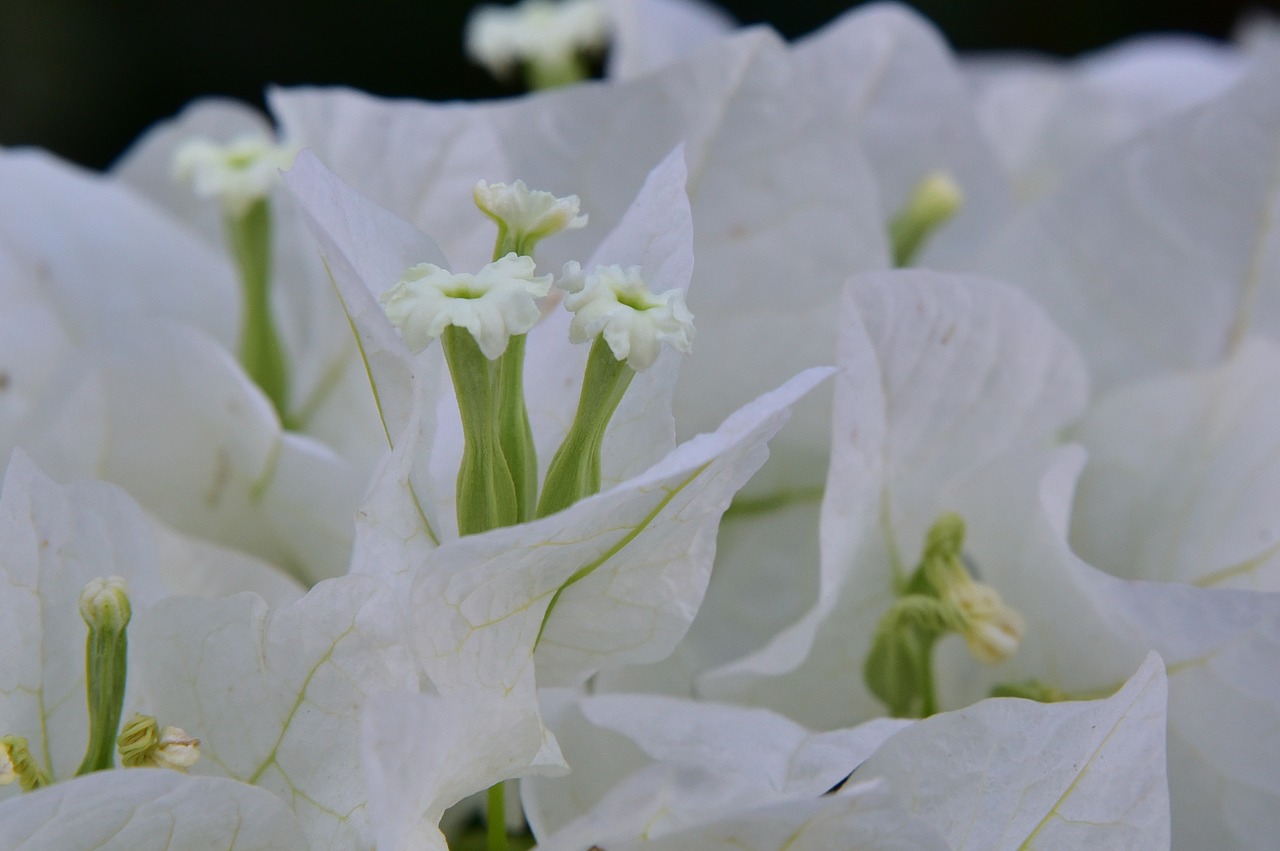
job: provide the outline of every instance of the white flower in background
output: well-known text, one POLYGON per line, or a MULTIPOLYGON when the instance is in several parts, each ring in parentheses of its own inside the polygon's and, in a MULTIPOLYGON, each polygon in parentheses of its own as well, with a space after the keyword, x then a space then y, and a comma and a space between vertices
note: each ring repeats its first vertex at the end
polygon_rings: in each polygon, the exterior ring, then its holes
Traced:
MULTIPOLYGON (((0 265, 9 270, 1 284, 0 372, 5 378, 0 407, 0 449, 6 458, 19 445, 57 478, 99 477, 121 484, 150 511, 181 531, 270 559, 310 581, 341 572, 348 561, 353 514, 374 454, 369 447, 377 421, 358 412, 373 408, 365 376, 343 357, 321 358, 320 348, 286 347, 288 363, 305 365, 291 372, 293 389, 316 404, 294 408, 289 429, 275 406, 232 355, 241 334, 235 268, 223 251, 118 181, 88 175, 35 151, 0 153, 5 193, 0 194, 0 265), (365 387, 350 396, 346 377, 357 372, 365 387), (339 405, 346 421, 332 423, 339 405)), ((338 349, 352 349, 349 329, 341 325, 338 349)), ((220 210, 210 203, 214 227, 221 231, 220 210)))
POLYGON ((1040 302, 1080 347, 1099 393, 1128 381, 1184 368, 1213 366, 1232 356, 1251 334, 1280 340, 1280 312, 1277 307, 1280 260, 1275 193, 1270 183, 1280 130, 1280 57, 1260 59, 1240 82, 1220 96, 1149 126, 1145 132, 1018 214, 969 265, 1019 285, 1040 302))
MULTIPOLYGON (((163 596, 176 592, 216 594, 239 588, 256 588, 276 600, 294 599, 301 589, 267 565, 179 538, 151 521, 115 486, 94 482, 60 486, 46 478, 20 453, 9 462, 0 499, 0 547, 5 551, 0 639, 0 722, 8 771, 0 770, 0 778, 22 781, 0 788, 0 827, 7 848, 91 849, 113 841, 121 847, 147 847, 158 840, 204 847, 237 841, 253 847, 301 847, 305 841, 285 802, 260 789, 209 777, 184 777, 174 771, 112 766, 138 764, 117 754, 116 731, 122 707, 152 706, 156 694, 144 684, 146 639, 137 637, 163 596), (15 760, 14 737, 24 744, 15 760)), ((159 736, 152 764, 186 769, 199 757, 195 741, 170 724, 159 736)))
POLYGON ((1057 188, 1121 144, 1169 116, 1220 95, 1241 78, 1249 58, 1233 46, 1185 35, 1146 35, 1067 61, 1044 57, 976 55, 961 58, 973 86, 976 113, 991 144, 1014 181, 1020 200, 1031 201, 1057 188))
POLYGON ((172 173, 178 181, 188 183, 198 197, 219 201, 229 216, 240 216, 246 213, 251 205, 268 197, 279 181, 279 171, 291 167, 297 149, 278 144, 264 134, 241 135, 222 145, 206 138, 193 138, 182 144, 173 155, 172 173))
POLYGON ((542 239, 563 231, 579 229, 587 225, 588 217, 579 213, 580 199, 575 195, 558 197, 547 191, 529 190, 522 180, 516 180, 510 185, 479 180, 472 192, 477 207, 499 226, 496 253, 500 255, 512 251, 520 255, 532 256, 531 247, 542 239))
POLYGON ((602 53, 607 45, 609 34, 609 18, 604 3, 599 0, 524 0, 514 6, 480 5, 473 10, 467 23, 466 52, 475 61, 500 78, 510 76, 516 68, 527 68, 532 88, 542 88, 576 81, 586 76, 582 61, 583 54, 602 53))
MULTIPOLYGON (((1075 556, 1067 540, 1073 491, 1084 457, 1078 447, 1050 448, 1057 433, 1084 407, 1085 376, 1071 345, 1032 304, 1005 287, 918 272, 898 272, 853 282, 838 383, 832 470, 823 507, 823 584, 818 603, 806 617, 751 657, 707 675, 702 684, 711 693, 762 703, 820 728, 839 726, 878 712, 859 675, 882 636, 874 620, 920 591, 909 572, 926 533, 944 510, 958 513, 965 522, 964 561, 1020 615, 1025 625, 1016 653, 996 666, 982 666, 961 643, 942 638, 917 667, 880 658, 876 694, 896 687, 945 709, 976 701, 997 685, 1003 694, 1085 696, 1110 693, 1146 652, 1159 652, 1170 668, 1169 779, 1176 847, 1264 846, 1275 825, 1276 767, 1247 757, 1250 743, 1274 734, 1280 695, 1255 685, 1272 679, 1280 658, 1280 601, 1273 595, 1110 578, 1075 556)), ((900 633, 909 653, 913 633, 900 633)))

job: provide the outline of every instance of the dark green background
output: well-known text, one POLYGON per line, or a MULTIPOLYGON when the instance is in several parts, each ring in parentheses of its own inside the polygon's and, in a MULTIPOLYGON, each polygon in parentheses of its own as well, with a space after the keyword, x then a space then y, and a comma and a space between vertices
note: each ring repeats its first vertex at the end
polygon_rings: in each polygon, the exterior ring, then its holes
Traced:
MULTIPOLYGON (((194 96, 217 93, 259 102, 265 84, 342 83, 382 94, 428 98, 485 97, 508 93, 461 57, 461 31, 471 0, 333 2, 329 0, 221 0, 0 0, 0 145, 39 144, 90 166, 105 166, 152 121, 173 113, 194 96)), ((1030 48, 1071 55, 1144 30, 1187 30, 1225 37, 1244 8, 1277 8, 1276 0, 1264 3, 1233 0, 1077 0, 1068 3, 1031 0, 919 0, 912 4, 937 23, 959 49, 1030 48)), ((741 0, 724 4, 741 22, 770 22, 793 37, 816 28, 851 6, 847 0, 741 0)))

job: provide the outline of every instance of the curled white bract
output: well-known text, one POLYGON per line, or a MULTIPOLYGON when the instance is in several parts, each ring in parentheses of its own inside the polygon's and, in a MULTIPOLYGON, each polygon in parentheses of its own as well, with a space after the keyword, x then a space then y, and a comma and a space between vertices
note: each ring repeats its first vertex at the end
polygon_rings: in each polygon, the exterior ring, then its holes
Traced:
POLYGON ((504 352, 511 336, 528 332, 541 316, 536 300, 548 294, 552 275, 534 276, 535 266, 532 258, 519 256, 513 252, 489 264, 476 274, 455 274, 432 264, 418 264, 405 271, 400 278, 380 299, 391 322, 399 329, 406 344, 414 353, 423 350, 449 326, 459 326, 470 332, 487 358, 496 359, 504 352))
POLYGON ((473 191, 473 197, 478 208, 502 227, 518 242, 541 239, 566 230, 581 228, 587 224, 587 215, 579 213, 580 201, 577 195, 558 197, 549 192, 529 189, 520 179, 509 185, 500 183, 492 184, 480 179, 473 191))
POLYGON ((639 267, 600 266, 593 273, 584 275, 579 264, 572 262, 565 266, 558 286, 568 292, 563 304, 575 314, 570 325, 570 339, 576 343, 587 342, 601 334, 616 358, 626 361, 633 370, 642 371, 652 365, 657 358, 661 343, 666 343, 676 350, 686 354, 690 352, 694 335, 693 316, 687 308, 682 290, 674 289, 658 294, 651 293, 639 267))
POLYGON ((609 19, 603 4, 597 0, 527 0, 514 6, 480 5, 468 19, 466 31, 466 49, 469 56, 497 76, 506 76, 523 62, 539 62, 553 65, 563 63, 579 52, 601 50, 606 46, 610 32, 609 19))
POLYGON ((175 179, 190 184, 198 197, 220 199, 227 214, 238 217, 246 213, 252 204, 268 196, 278 180, 280 170, 291 168, 297 149, 277 144, 263 135, 244 135, 222 144, 203 138, 191 139, 177 148, 172 161, 172 173, 175 179))

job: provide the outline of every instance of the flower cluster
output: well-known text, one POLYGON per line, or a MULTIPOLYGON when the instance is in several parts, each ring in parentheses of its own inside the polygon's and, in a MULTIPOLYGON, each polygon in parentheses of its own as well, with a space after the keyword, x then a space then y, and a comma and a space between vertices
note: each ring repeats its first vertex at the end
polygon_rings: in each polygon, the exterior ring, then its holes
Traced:
POLYGON ((154 847, 348 849, 647 849, 1270 848, 1280 827, 1280 644, 1280 239, 1273 174, 1280 131, 1280 63, 1265 34, 1237 49, 1152 40, 1062 64, 958 60, 923 20, 896 6, 856 10, 795 44, 678 0, 574 1, 474 29, 477 54, 500 69, 523 63, 532 83, 571 84, 606 31, 613 34, 608 81, 486 105, 422 104, 317 88, 271 91, 272 123, 236 103, 202 101, 140 140, 109 175, 88 175, 37 151, 0 151, 0 427, 6 461, 0 504, 0 844, 28 850, 154 847))

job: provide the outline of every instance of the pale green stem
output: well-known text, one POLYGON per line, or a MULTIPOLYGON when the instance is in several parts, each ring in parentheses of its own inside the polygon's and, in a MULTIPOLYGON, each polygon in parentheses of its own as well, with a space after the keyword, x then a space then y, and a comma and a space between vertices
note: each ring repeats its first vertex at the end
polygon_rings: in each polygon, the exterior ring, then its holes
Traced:
POLYGON ((86 642, 86 684, 90 739, 84 759, 76 772, 77 776, 114 767, 114 757, 125 693, 127 669, 127 633, 124 627, 116 629, 91 626, 86 642))
POLYGON ((892 220, 889 226, 894 266, 900 268, 910 266, 934 228, 931 224, 910 216, 900 215, 892 220))
POLYGON ((512 479, 516 498, 518 523, 533 519, 537 501, 537 456, 523 391, 523 378, 526 335, 512 336, 506 350, 496 361, 498 391, 497 410, 500 446, 512 479))
POLYGON ((505 782, 499 782, 488 789, 486 814, 487 830, 487 840, 486 847, 487 851, 507 851, 509 845, 505 819, 505 782))
POLYGON ((598 337, 592 347, 588 360, 575 419, 549 466, 537 512, 539 518, 555 513, 600 490, 601 480, 601 451, 606 428, 635 373, 631 367, 616 358, 602 336, 598 337))
POLYGON ((263 391, 270 400, 286 429, 293 426, 288 409, 289 380, 285 355, 273 318, 271 306, 271 220, 268 201, 256 201, 242 216, 227 216, 226 227, 231 247, 239 270, 242 290, 242 310, 238 349, 238 357, 247 374, 263 391))
MULTIPOLYGON (((533 519, 537 503, 537 456, 523 390, 523 377, 526 334, 511 336, 507 348, 497 361, 498 383, 497 409, 500 444, 512 478, 516 496, 518 523, 533 519)), ((520 256, 531 256, 536 240, 521 240, 510 232, 504 220, 495 219, 498 229, 493 255, 494 262, 513 252, 520 256)))
POLYGON ((528 61, 524 65, 526 83, 529 89, 535 91, 555 88, 576 83, 588 78, 590 72, 587 63, 578 55, 572 54, 560 61, 528 61))
POLYGON ((499 398, 495 365, 487 359, 469 331, 452 325, 444 331, 441 341, 452 378, 461 416, 464 439, 463 455, 458 474, 456 495, 459 534, 464 536, 515 524, 518 520, 515 487, 500 444, 496 406, 499 398))

